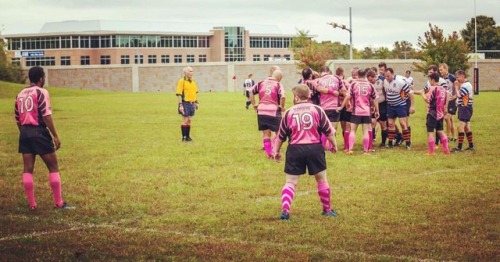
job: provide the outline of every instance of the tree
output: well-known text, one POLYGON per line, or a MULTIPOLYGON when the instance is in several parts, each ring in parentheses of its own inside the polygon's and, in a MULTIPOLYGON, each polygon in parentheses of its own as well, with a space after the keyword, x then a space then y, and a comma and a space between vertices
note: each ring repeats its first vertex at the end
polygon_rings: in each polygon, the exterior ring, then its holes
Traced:
POLYGON ((413 47, 412 43, 404 40, 400 42, 398 41, 394 42, 394 47, 392 51, 393 58, 398 59, 412 59, 416 57, 417 56, 417 52, 416 51, 413 47))
MULTIPOLYGON (((495 20, 491 17, 481 15, 476 17, 477 25, 477 50, 500 50, 500 26, 496 26, 495 20)), ((465 29, 461 30, 460 33, 465 42, 467 43, 471 50, 475 50, 475 33, 474 18, 471 18, 471 20, 467 22, 465 29)), ((486 52, 485 55, 486 58, 500 58, 500 53, 486 52)))
POLYGON ((457 32, 454 32, 446 38, 443 36, 443 30, 436 26, 429 25, 430 31, 424 33, 424 38, 418 36, 418 46, 423 50, 419 58, 424 63, 413 63, 413 64, 417 71, 424 73, 426 76, 428 66, 433 65, 438 65, 443 62, 448 64, 450 73, 460 69, 467 71, 470 66, 468 62, 469 58, 468 54, 470 51, 467 45, 459 36, 457 32))
POLYGON ((298 30, 297 36, 293 38, 290 47, 294 53, 294 59, 298 61, 296 66, 301 69, 309 67, 316 71, 319 71, 320 67, 325 65, 327 60, 333 59, 333 54, 327 45, 321 44, 311 39, 307 35, 309 31, 304 31, 298 30))
POLYGON ((330 51, 333 55, 333 59, 349 59, 349 45, 347 44, 342 44, 339 42, 323 41, 320 45, 325 45, 330 51))
POLYGON ((6 44, 4 40, 5 39, 0 38, 0 80, 18 83, 24 83, 26 79, 26 77, 22 69, 19 65, 13 65, 8 63, 7 55, 6 50, 6 44))

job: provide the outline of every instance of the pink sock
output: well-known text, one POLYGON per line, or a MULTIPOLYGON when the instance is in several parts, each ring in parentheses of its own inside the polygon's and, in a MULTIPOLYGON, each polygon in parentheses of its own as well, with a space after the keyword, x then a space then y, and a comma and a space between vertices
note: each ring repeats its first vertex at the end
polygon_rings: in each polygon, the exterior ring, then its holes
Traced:
POLYGON ((348 147, 349 151, 352 151, 353 149, 355 138, 355 132, 351 132, 349 133, 348 142, 348 147))
POLYGON ((435 141, 434 137, 429 137, 428 140, 429 153, 432 154, 434 154, 434 147, 435 141))
POLYGON ((268 158, 271 157, 272 152, 272 148, 271 141, 270 139, 263 139, 264 147, 266 153, 268 158))
POLYGON ((369 137, 368 149, 373 149, 373 131, 371 130, 368 131, 369 137))
POLYGON ((321 203, 323 207, 323 211, 328 212, 332 211, 331 210, 330 203, 330 190, 328 182, 322 182, 317 184, 318 190, 318 194, 320 198, 321 203))
POLYGON ((448 137, 445 135, 444 134, 441 138, 441 142, 443 146, 443 151, 445 154, 450 153, 448 145, 448 137))
POLYGON ((29 204, 30 207, 36 207, 37 205, 34 194, 34 186, 33 175, 30 173, 23 173, 23 182, 25 191, 29 204))
POLYGON ((346 131, 344 133, 344 149, 349 149, 349 136, 350 132, 346 131))
POLYGON ((363 146, 364 152, 368 152, 369 150, 369 143, 370 139, 369 137, 369 133, 366 133, 363 137, 363 146))
POLYGON ((293 201, 295 189, 295 185, 291 183, 286 183, 283 188, 281 193, 282 195, 282 210, 284 210, 289 211, 291 206, 292 201, 293 201))
POLYGON ((54 204, 59 207, 63 206, 62 193, 60 176, 58 172, 53 172, 55 173, 49 173, 49 182, 52 189, 52 191, 54 199, 54 204))

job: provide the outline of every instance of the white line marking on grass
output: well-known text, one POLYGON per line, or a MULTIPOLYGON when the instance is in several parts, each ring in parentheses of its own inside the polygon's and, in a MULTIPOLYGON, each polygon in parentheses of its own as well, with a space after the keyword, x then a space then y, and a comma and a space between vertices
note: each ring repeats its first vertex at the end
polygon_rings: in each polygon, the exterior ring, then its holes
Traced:
POLYGON ((461 168, 459 169, 440 169, 428 172, 418 173, 420 175, 433 175, 442 173, 446 173, 450 172, 455 173, 459 173, 471 171, 476 170, 472 168, 461 168))
POLYGON ((177 231, 169 231, 154 229, 147 229, 132 227, 124 227, 119 225, 120 222, 113 223, 93 224, 92 223, 84 224, 72 223, 68 225, 74 225, 72 228, 61 230, 34 232, 26 234, 13 235, 1 238, 0 237, 0 242, 5 241, 11 241, 21 239, 34 238, 42 236, 59 234, 72 231, 76 231, 97 228, 103 228, 117 230, 121 230, 127 232, 149 232, 165 234, 178 235, 184 237, 190 237, 198 239, 202 238, 207 239, 211 239, 217 242, 230 242, 248 245, 269 247, 269 246, 308 250, 309 251, 313 250, 327 254, 337 254, 351 256, 357 256, 366 259, 378 259, 401 260, 423 261, 430 262, 439 261, 432 259, 423 259, 410 256, 396 256, 385 254, 372 254, 365 252, 357 251, 355 252, 343 250, 333 250, 323 247, 319 247, 314 245, 302 244, 293 244, 262 241, 249 241, 233 238, 224 238, 196 233, 189 233, 177 231))

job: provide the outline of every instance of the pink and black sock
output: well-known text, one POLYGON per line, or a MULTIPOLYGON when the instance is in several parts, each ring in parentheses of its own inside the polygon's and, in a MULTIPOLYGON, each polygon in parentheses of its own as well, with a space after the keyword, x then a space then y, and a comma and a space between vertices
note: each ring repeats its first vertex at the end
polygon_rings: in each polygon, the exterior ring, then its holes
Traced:
POLYGON ((331 211, 330 200, 330 190, 328 182, 321 182, 317 184, 319 198, 323 208, 323 211, 326 212, 326 213, 331 211))
POLYGON ((281 193, 282 197, 282 210, 287 210, 285 211, 289 212, 294 196, 295 190, 295 185, 291 183, 286 183, 283 188, 281 193))

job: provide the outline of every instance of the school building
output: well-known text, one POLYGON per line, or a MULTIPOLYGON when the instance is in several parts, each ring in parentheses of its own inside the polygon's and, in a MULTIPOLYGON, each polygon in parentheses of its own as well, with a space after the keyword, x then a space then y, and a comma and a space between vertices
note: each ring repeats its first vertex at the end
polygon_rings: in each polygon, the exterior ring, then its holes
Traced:
POLYGON ((216 26, 199 23, 174 22, 132 21, 117 21, 92 20, 88 21, 68 21, 47 23, 41 28, 40 33, 12 35, 3 35, 8 42, 8 55, 12 63, 17 63, 24 67, 39 66, 67 66, 147 64, 171 64, 218 62, 261 61, 285 61, 293 59, 293 53, 289 48, 293 35, 283 34, 277 26, 267 25, 223 26, 216 26))

